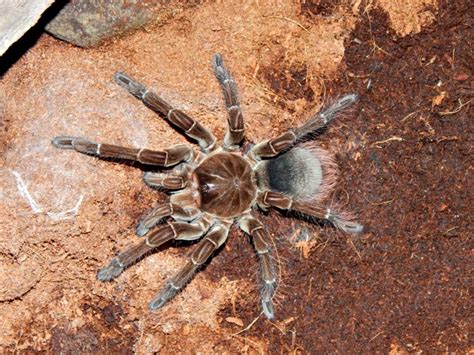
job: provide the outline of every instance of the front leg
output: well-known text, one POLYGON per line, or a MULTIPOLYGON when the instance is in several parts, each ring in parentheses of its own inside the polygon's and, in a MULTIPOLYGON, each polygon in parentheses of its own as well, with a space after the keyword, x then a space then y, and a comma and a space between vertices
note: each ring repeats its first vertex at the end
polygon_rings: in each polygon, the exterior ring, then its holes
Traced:
POLYGON ((155 188, 162 188, 170 190, 178 190, 183 189, 189 184, 189 180, 186 176, 178 175, 180 174, 164 173, 146 172, 144 175, 144 182, 149 186, 155 188))
POLYGON ((166 117, 167 120, 175 126, 182 130, 186 136, 196 140, 201 148, 205 151, 212 151, 215 147, 216 139, 210 131, 197 121, 178 109, 173 108, 173 107, 153 92, 146 89, 144 85, 134 80, 124 73, 119 72, 115 74, 115 79, 118 84, 124 88, 134 96, 139 99, 148 107, 152 110, 166 117))
POLYGON ((193 154, 192 148, 187 145, 176 145, 161 151, 146 149, 131 148, 107 144, 93 142, 81 137, 61 136, 53 138, 52 143, 56 148, 63 149, 71 149, 84 154, 94 155, 100 158, 115 158, 136 161, 145 164, 167 167, 175 165, 183 161, 191 161, 193 154))
POLYGON ((236 84, 233 78, 225 66, 221 54, 214 54, 212 64, 214 73, 221 86, 224 96, 225 103, 228 114, 228 129, 224 138, 224 148, 230 150, 236 150, 243 139, 244 135, 244 123, 236 84))
POLYGON ((293 146, 297 141, 317 130, 325 126, 335 118, 339 112, 343 111, 355 102, 358 96, 354 94, 348 94, 337 100, 328 107, 323 109, 318 113, 307 120, 304 124, 297 128, 288 131, 275 138, 265 141, 254 146, 249 152, 249 156, 256 161, 266 158, 274 157, 287 150, 293 146))

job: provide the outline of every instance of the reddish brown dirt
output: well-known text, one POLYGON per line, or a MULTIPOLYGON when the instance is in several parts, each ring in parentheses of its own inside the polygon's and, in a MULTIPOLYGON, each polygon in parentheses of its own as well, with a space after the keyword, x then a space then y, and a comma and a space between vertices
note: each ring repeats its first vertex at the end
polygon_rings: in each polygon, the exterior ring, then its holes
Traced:
POLYGON ((356 250, 339 239, 332 239, 322 252, 312 253, 307 261, 299 262, 295 255, 285 253, 288 276, 285 287, 291 290, 285 298, 283 319, 296 318, 283 333, 278 327, 269 328, 260 323, 253 328, 254 334, 267 334, 268 338, 279 337, 279 342, 269 345, 270 352, 299 347, 313 353, 326 352, 372 352, 393 348, 399 351, 464 352, 472 346, 472 311, 473 193, 474 189, 473 166, 474 129, 472 104, 467 103, 473 98, 472 73, 474 36, 468 3, 442 4, 438 17, 442 20, 419 34, 401 39, 388 27, 386 14, 380 11, 370 11, 367 16, 363 16, 347 42, 345 60, 347 67, 344 77, 331 83, 331 89, 340 92, 351 91, 360 93, 357 118, 342 122, 323 139, 343 147, 339 152, 343 183, 340 187, 342 197, 349 196, 350 205, 358 209, 367 228, 363 236, 354 243, 356 250), (355 134, 355 140, 346 140, 355 134))
POLYGON ((435 22, 401 38, 385 12, 371 2, 346 2, 312 1, 299 5, 283 3, 277 6, 199 5, 180 14, 166 26, 133 34, 97 49, 81 50, 45 36, 8 70, 0 83, 0 145, 2 157, 0 168, 0 313, 2 317, 0 348, 4 351, 46 351, 60 353, 196 352, 209 353, 347 353, 468 352, 473 349, 472 335, 473 178, 472 68, 473 54, 472 5, 467 1, 446 1, 430 8, 435 22), (109 80, 115 71, 125 69, 213 129, 222 139, 224 115, 220 93, 209 69, 209 57, 217 51, 222 51, 240 86, 249 141, 258 141, 301 122, 324 101, 347 92, 358 92, 360 99, 352 113, 341 117, 317 139, 336 155, 341 175, 334 199, 355 213, 367 229, 356 239, 272 213, 262 218, 274 237, 282 279, 276 300, 277 320, 269 322, 259 312, 256 259, 247 238, 234 230, 226 246, 177 298, 158 313, 150 313, 145 306, 172 271, 184 264, 183 249, 173 246, 153 254, 107 285, 96 282, 94 273, 120 249, 134 241, 133 228, 141 213, 165 196, 143 186, 140 169, 55 150, 48 145, 51 135, 76 134, 127 145, 147 145, 158 149, 184 140, 109 80), (35 212, 13 172, 19 173, 40 210, 35 212), (83 195, 77 214, 69 219, 56 218, 55 213, 72 208, 83 195), (307 228, 312 241, 296 245, 294 240, 307 228))

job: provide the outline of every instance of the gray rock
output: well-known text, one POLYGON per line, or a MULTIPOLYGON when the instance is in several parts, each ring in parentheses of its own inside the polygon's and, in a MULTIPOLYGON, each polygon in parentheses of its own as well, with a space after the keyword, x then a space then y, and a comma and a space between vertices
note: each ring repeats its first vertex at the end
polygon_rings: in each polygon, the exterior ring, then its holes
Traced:
POLYGON ((151 22, 158 22, 163 18, 163 14, 171 14, 173 10, 178 7, 175 1, 124 0, 114 1, 78 0, 71 0, 45 28, 49 33, 58 38, 81 47, 89 47, 94 46, 105 40, 122 34, 128 31, 142 27, 151 22))

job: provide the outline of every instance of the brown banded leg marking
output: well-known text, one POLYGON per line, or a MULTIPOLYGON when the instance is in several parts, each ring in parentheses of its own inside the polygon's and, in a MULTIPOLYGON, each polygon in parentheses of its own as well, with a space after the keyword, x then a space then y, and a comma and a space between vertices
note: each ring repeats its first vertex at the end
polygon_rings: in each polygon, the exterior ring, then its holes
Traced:
POLYGON ((58 136, 53 139, 52 143, 56 148, 65 149, 71 149, 81 153, 92 155, 102 158, 115 158, 136 161, 145 164, 162 166, 166 167, 175 165, 181 162, 192 159, 193 152, 191 147, 187 145, 176 145, 162 151, 158 151, 147 149, 141 149, 125 147, 115 145, 92 142, 85 138, 80 137, 58 136))
POLYGON ((229 226, 221 224, 213 227, 211 229, 205 237, 197 244, 185 266, 169 280, 167 281, 165 286, 150 303, 149 308, 153 310, 159 309, 161 307, 168 301, 175 296, 177 292, 183 288, 191 279, 196 272, 227 239, 229 230, 229 226))
POLYGON ((327 220, 335 227, 342 230, 347 233, 361 233, 363 230, 363 226, 356 222, 349 220, 345 218, 341 215, 327 207, 316 206, 308 204, 303 203, 293 202, 291 209, 296 210, 302 212, 307 215, 316 217, 320 219, 327 220))
POLYGON ((341 215, 333 211, 329 208, 313 204, 294 201, 289 197, 277 192, 269 191, 265 191, 259 195, 257 203, 264 208, 275 207, 280 209, 298 211, 310 216, 312 216, 322 220, 327 220, 335 227, 349 233, 359 233, 363 231, 363 226, 355 222, 348 220, 341 215))
POLYGON ((112 259, 108 266, 101 269, 97 274, 98 281, 109 281, 117 277, 123 270, 131 265, 150 251, 173 239, 178 240, 193 240, 197 239, 209 229, 209 224, 206 220, 206 223, 195 223, 173 222, 161 226, 147 234, 143 241, 125 250, 112 259))
POLYGON ((189 137, 195 139, 203 150, 208 151, 212 150, 215 146, 216 140, 212 133, 201 124, 183 112, 174 108, 156 94, 146 89, 144 85, 135 81, 127 75, 119 72, 115 74, 115 79, 118 84, 124 88, 134 96, 141 100, 148 108, 164 116, 168 121, 181 130, 189 137))
POLYGON ((244 123, 236 83, 224 64, 221 54, 215 54, 213 57, 212 64, 214 73, 222 89, 224 97, 226 108, 228 112, 228 130, 224 138, 224 149, 233 150, 238 148, 238 145, 242 140, 244 136, 244 123))
POLYGON ((245 233, 249 234, 252 238, 255 249, 259 258, 261 279, 263 283, 261 291, 261 301, 264 314, 269 319, 274 319, 274 312, 272 299, 277 285, 277 272, 276 272, 271 254, 270 239, 267 231, 261 222, 249 215, 242 217, 239 221, 239 226, 245 233))
POLYGON ((293 132, 289 131, 275 138, 265 141, 256 145, 250 150, 249 155, 252 158, 257 161, 261 160, 263 158, 270 158, 278 155, 293 146, 296 141, 297 137, 293 132))
POLYGON ((327 125, 330 121, 336 117, 338 113, 346 109, 356 101, 357 95, 353 94, 349 94, 342 97, 307 120, 304 124, 297 128, 288 131, 275 138, 266 141, 256 145, 250 150, 249 155, 252 159, 258 161, 264 158, 269 158, 274 157, 292 147, 298 140, 315 131, 327 125))

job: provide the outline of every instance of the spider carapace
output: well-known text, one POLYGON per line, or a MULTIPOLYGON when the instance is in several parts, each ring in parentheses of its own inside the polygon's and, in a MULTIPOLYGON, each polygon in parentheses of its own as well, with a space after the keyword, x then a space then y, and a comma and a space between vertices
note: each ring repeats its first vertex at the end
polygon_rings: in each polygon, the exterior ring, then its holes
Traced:
POLYGON ((101 281, 111 281, 150 251, 172 240, 199 240, 190 255, 187 264, 169 280, 150 304, 151 310, 160 308, 188 283, 196 272, 227 239, 230 229, 234 224, 250 236, 258 256, 262 283, 260 294, 263 311, 268 318, 274 318, 273 298, 278 281, 271 250, 271 240, 266 228, 256 217, 258 210, 274 209, 298 212, 312 219, 329 221, 334 227, 350 233, 362 232, 362 226, 330 208, 324 202, 335 183, 335 165, 327 152, 308 140, 313 133, 327 124, 339 113, 351 105, 357 99, 355 94, 345 95, 309 118, 305 123, 282 134, 252 146, 244 152, 242 146, 244 135, 244 123, 235 81, 224 65, 221 55, 216 53, 213 57, 213 71, 222 89, 228 116, 228 127, 222 145, 218 145, 212 133, 197 121, 180 110, 173 107, 143 85, 123 73, 118 73, 114 76, 117 83, 189 138, 196 141, 200 148, 196 150, 189 144, 176 145, 163 150, 154 150, 143 148, 132 148, 93 142, 86 138, 66 136, 55 137, 51 142, 57 148, 73 150, 98 157, 122 159, 136 161, 151 167, 152 172, 146 172, 143 179, 147 185, 167 190, 171 195, 168 201, 156 205, 139 223, 136 230, 138 236, 143 237, 142 241, 122 251, 105 267, 98 271, 97 278, 101 281), (155 172, 161 167, 168 168, 167 172, 155 172))
POLYGON ((201 210, 222 218, 236 217, 245 212, 249 211, 256 197, 256 190, 255 175, 249 163, 241 157, 232 153, 222 152, 207 157, 194 171, 194 175, 198 188, 200 200, 198 204, 201 210))

